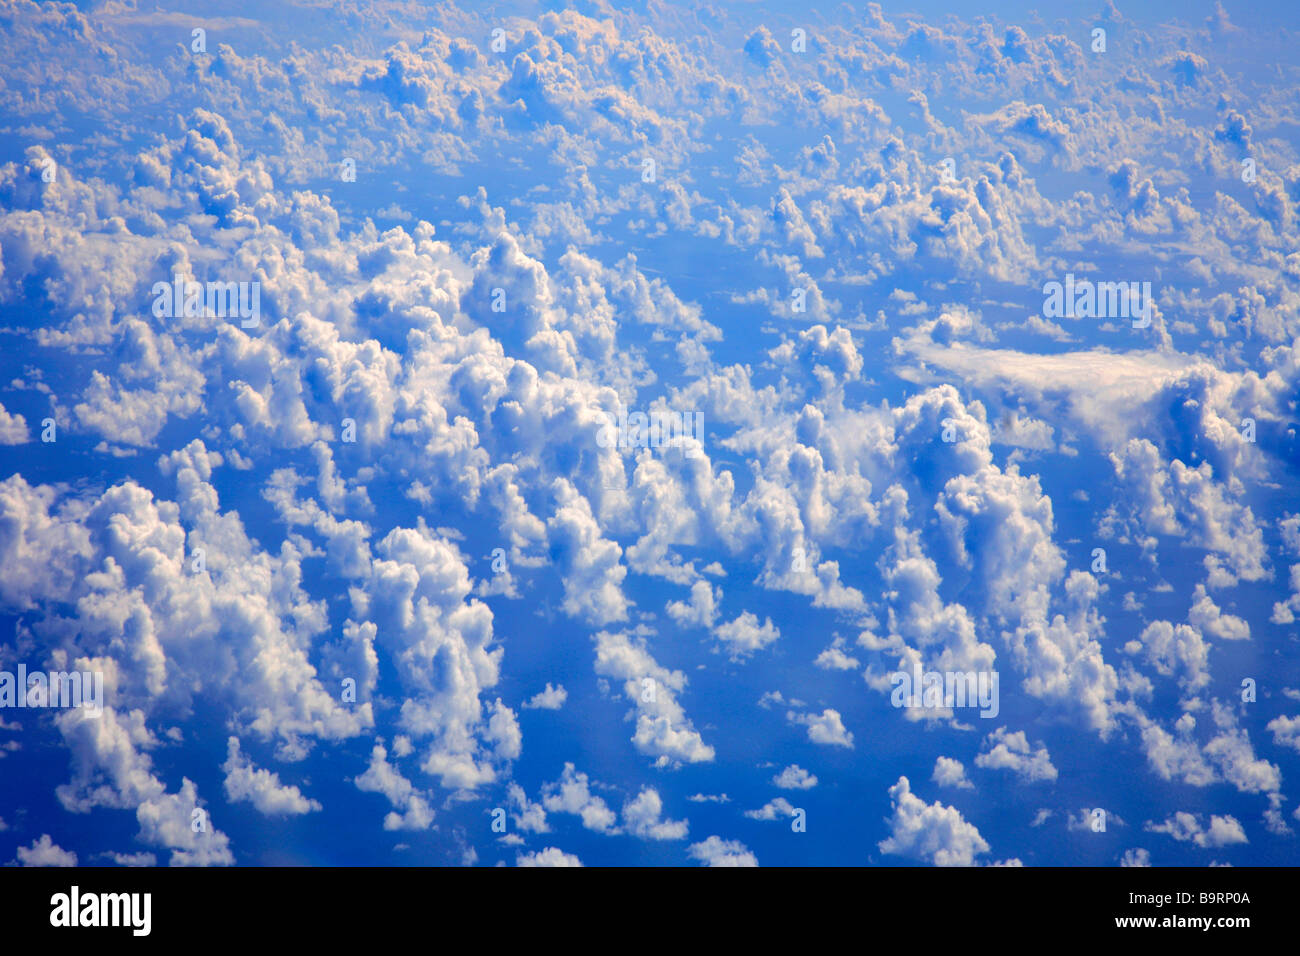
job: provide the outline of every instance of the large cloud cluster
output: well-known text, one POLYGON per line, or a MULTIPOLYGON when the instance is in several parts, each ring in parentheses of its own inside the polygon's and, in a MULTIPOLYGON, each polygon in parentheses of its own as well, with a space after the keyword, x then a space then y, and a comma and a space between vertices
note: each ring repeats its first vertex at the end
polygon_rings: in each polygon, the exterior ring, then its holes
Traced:
MULTIPOLYGON (((1274 707, 1300 675, 1278 677, 1261 700, 1239 696, 1243 649, 1272 653, 1300 610, 1300 532, 1277 504, 1295 489, 1300 378, 1300 155, 1286 135, 1294 103, 1282 82, 1257 90, 1224 64, 1241 53, 1223 11, 1198 34, 1103 16, 1110 47, 1089 47, 1090 23, 1005 24, 826 13, 799 23, 739 6, 635 13, 600 3, 524 16, 374 2, 348 9, 337 27, 152 14, 116 2, 92 10, 11 0, 0 28, 5 127, 20 142, 0 166, 1 331, 22 353, 6 361, 0 419, 0 607, 14 623, 0 658, 103 671, 110 703, 101 716, 62 712, 43 726, 69 752, 68 780, 22 799, 76 813, 133 810, 140 843, 181 864, 232 864, 242 851, 217 823, 224 813, 295 817, 328 811, 307 770, 335 760, 354 789, 387 799, 377 827, 468 842, 461 806, 512 809, 508 848, 575 820, 592 833, 672 846, 689 832, 675 815, 677 774, 747 774, 756 785, 808 790, 872 744, 877 723, 915 720, 944 735, 917 768, 957 791, 975 790, 950 743, 970 726, 955 708, 892 711, 889 674, 900 669, 1000 673, 1004 720, 967 759, 1036 789, 1071 784, 1068 760, 1035 722, 1069 728, 1070 747, 1124 747, 1162 780, 1254 798, 1277 835, 1295 718, 1249 719, 1243 706, 1274 707), (605 783, 570 759, 541 742, 582 705, 626 715, 618 744, 655 783, 605 783), (1041 288, 1067 275, 1152 282, 1149 323, 1046 315, 1041 288), (780 677, 773 733, 818 768, 737 746, 736 727, 761 718, 713 700, 719 673, 747 708, 780 677), (159 305, 175 280, 256 285, 256 315, 159 305), (667 440, 603 441, 610 421, 687 413, 699 427, 667 440), (179 754, 200 737, 218 740, 202 791, 179 754), (527 618, 560 620, 569 639, 539 650, 527 618), (536 662, 581 663, 593 688, 536 662), (190 26, 207 29, 207 49, 190 46, 190 26)), ((879 851, 939 865, 975 864, 992 847, 957 808, 924 803, 900 774, 879 851)), ((1175 812, 1147 829, 1202 849, 1250 844, 1236 815, 1175 812)), ((758 855, 729 834, 681 846, 676 862, 755 866, 758 855)), ((21 835, 19 863, 78 862, 44 832, 21 835)), ((576 855, 553 845, 511 851, 518 865, 582 865, 576 855)), ((780 796, 749 815, 769 821, 793 808, 780 796)))

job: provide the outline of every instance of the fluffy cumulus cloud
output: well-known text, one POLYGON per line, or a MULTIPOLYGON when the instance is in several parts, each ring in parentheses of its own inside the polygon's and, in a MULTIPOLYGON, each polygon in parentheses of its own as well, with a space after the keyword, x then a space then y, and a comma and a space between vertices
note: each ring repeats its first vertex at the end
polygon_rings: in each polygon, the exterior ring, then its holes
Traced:
POLYGON ((18 865, 37 867, 75 867, 79 860, 74 852, 64 850, 53 842, 49 834, 42 834, 30 847, 18 847, 17 854, 18 865))
POLYGON ((622 816, 628 833, 647 839, 660 840, 684 839, 688 832, 688 820, 675 821, 662 819, 663 805, 659 792, 652 788, 645 788, 637 796, 623 807, 622 816))
MULTIPOLYGON (((567 813, 579 817, 585 828, 603 833, 615 832, 617 816, 600 796, 591 793, 589 777, 584 773, 577 772, 572 763, 566 763, 560 780, 546 786, 542 803, 548 813, 567 813)), ((653 827, 653 822, 646 817, 658 818, 658 794, 648 790, 640 803, 632 806, 632 819, 643 828, 653 827)))
POLYGON ((714 834, 703 842, 691 845, 688 849, 689 855, 703 866, 712 867, 758 867, 757 858, 739 840, 724 840, 714 834))
POLYGON ((966 776, 965 767, 960 761, 944 756, 939 756, 936 761, 931 779, 940 786, 969 789, 973 789, 973 785, 966 776))
POLYGON ((524 709, 534 709, 557 710, 561 709, 567 699, 567 692, 563 686, 553 687, 548 681, 546 687, 523 703, 524 709))
POLYGON ((1148 822, 1143 828, 1149 832, 1167 834, 1175 840, 1184 842, 1189 841, 1202 848, 1217 848, 1235 844, 1243 844, 1249 842, 1240 823, 1231 816, 1211 815, 1208 825, 1203 825, 1197 817, 1190 813, 1179 811, 1161 823, 1148 822))
POLYGON ((773 782, 776 786, 786 789, 810 789, 816 786, 818 782, 818 777, 798 765, 790 765, 773 778, 773 782))
POLYGON ((789 820, 796 812, 796 808, 787 800, 783 797, 778 797, 756 810, 746 811, 744 815, 751 819, 769 821, 780 819, 789 820))
POLYGON ((426 797, 387 760, 388 750, 381 744, 376 744, 372 752, 369 765, 365 772, 356 778, 355 785, 362 791, 378 793, 386 797, 394 809, 384 817, 383 826, 385 830, 421 830, 431 826, 435 815, 426 797))
POLYGON ((1040 22, 958 3, 942 15, 752 5, 411 5, 370 0, 304 25, 282 11, 229 19, 14 0, 0 19, 5 145, 0 152, 0 743, 0 860, 33 864, 222 865, 283 862, 580 865, 717 865, 884 860, 958 866, 990 862, 1026 791, 1045 809, 1015 841, 1020 862, 1150 865, 1148 850, 1088 844, 1071 857, 1047 833, 1059 807, 1105 807, 1111 820, 1145 819, 1161 864, 1271 861, 1294 828, 1285 782, 1300 772, 1300 667, 1290 634, 1299 613, 1300 155, 1293 138, 1295 12, 1219 11, 1201 28, 1111 8, 1105 54, 1092 50, 1093 19, 1040 22), (90 674, 99 707, 10 708, 19 668, 90 674), (826 819, 815 797, 863 789, 875 767, 900 761, 887 812, 826 819), (895 694, 898 678, 931 676, 994 693, 989 703, 895 694), (309 823, 342 814, 364 838, 331 842, 309 823), (802 802, 811 822, 794 845, 778 832, 802 802), (1172 802, 1205 789, 1218 801, 1208 818, 1172 802), (940 789, 956 806, 924 802, 909 781, 940 789))
POLYGON ((625 695, 633 703, 636 729, 632 740, 639 751, 655 757, 658 766, 713 761, 715 749, 706 744, 690 722, 675 695, 686 687, 686 679, 683 673, 664 669, 652 658, 641 643, 635 643, 626 635, 601 632, 596 635, 597 649, 596 672, 624 682, 625 695))
POLYGON ((1000 769, 1012 771, 1024 782, 1052 781, 1058 778, 1058 773, 1045 747, 1032 748, 1024 732, 1007 733, 1006 728, 998 728, 984 740, 984 749, 975 759, 976 766, 987 769, 1000 769))
POLYGON ((928 805, 911 791, 908 778, 902 776, 889 791, 892 813, 889 836, 877 845, 881 853, 902 855, 938 866, 971 866, 976 864, 976 857, 989 851, 989 846, 976 827, 965 820, 959 811, 936 802, 928 805))
POLYGON ((787 716, 791 723, 804 725, 807 729, 808 739, 817 744, 853 748, 853 734, 845 728, 840 713, 828 707, 822 714, 800 714, 792 711, 787 716))
POLYGON ((776 641, 779 637, 779 631, 769 617, 760 625, 757 617, 748 611, 739 617, 714 629, 714 635, 729 651, 733 659, 745 657, 776 641))
POLYGON ((7 445, 18 445, 23 444, 30 440, 26 421, 21 414, 10 414, 0 404, 0 444, 7 445))
POLYGON ((304 797, 297 786, 287 786, 281 783, 277 774, 261 769, 255 768, 247 758, 243 757, 238 739, 231 736, 229 740, 228 761, 222 766, 226 774, 224 786, 227 797, 233 802, 249 800, 258 811, 269 816, 299 815, 322 809, 317 801, 304 797))
POLYGON ((555 847, 547 847, 543 849, 533 852, 519 854, 516 865, 520 867, 579 867, 583 865, 576 855, 566 853, 555 847))

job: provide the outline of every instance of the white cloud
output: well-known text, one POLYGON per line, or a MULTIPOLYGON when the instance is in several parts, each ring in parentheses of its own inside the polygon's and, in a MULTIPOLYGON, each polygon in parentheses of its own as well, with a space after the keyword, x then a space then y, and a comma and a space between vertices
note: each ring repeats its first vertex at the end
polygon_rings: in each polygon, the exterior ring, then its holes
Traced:
POLYGON ((238 738, 232 736, 228 740, 228 759, 222 768, 225 772, 224 788, 228 799, 233 802, 249 800, 261 814, 272 816, 299 815, 319 810, 321 806, 317 801, 304 797, 298 787, 282 785, 276 773, 257 768, 242 754, 238 738))
POLYGON ((548 680, 544 689, 536 694, 522 705, 524 709, 558 710, 562 708, 567 699, 567 692, 563 686, 553 687, 548 680))
POLYGON ((943 756, 937 758, 931 780, 941 786, 963 789, 973 789, 973 785, 966 776, 963 764, 958 760, 943 756))
POLYGON ((820 653, 814 662, 817 667, 829 670, 855 670, 862 665, 859 660, 845 653, 843 649, 845 645, 844 638, 836 637, 832 644, 820 653))
POLYGON ((787 712, 787 720, 792 723, 805 725, 808 729, 808 737, 812 742, 825 745, 853 748, 853 734, 846 730, 838 711, 827 707, 821 715, 809 714, 799 714, 793 711, 787 712))
POLYGON ((778 640, 780 636, 779 630, 768 617, 760 626, 757 616, 749 612, 744 612, 732 621, 714 628, 713 634, 727 648, 732 659, 737 660, 745 658, 778 640))
POLYGON ((376 743, 372 750, 370 763, 366 772, 356 778, 355 785, 360 791, 382 793, 396 810, 386 815, 383 825, 386 831, 405 830, 423 830, 431 827, 435 815, 425 795, 418 791, 387 759, 387 750, 381 743, 376 743))
POLYGON ((783 797, 777 797, 757 810, 745 811, 744 816, 751 819, 769 821, 780 819, 789 820, 794 813, 796 808, 783 797))
POLYGON ((984 749, 975 759, 976 766, 987 769, 1004 769, 1013 771, 1025 783, 1057 780, 1058 772, 1052 764, 1046 748, 1032 749, 1023 731, 1008 733, 1004 727, 989 734, 983 744, 984 749))
POLYGON ((660 667, 641 642, 634 642, 626 634, 601 631, 595 635, 597 650, 596 672, 624 682, 625 695, 635 706, 637 727, 632 741, 640 752, 655 756, 657 765, 667 766, 677 763, 709 762, 715 758, 714 748, 704 743, 677 701, 676 695, 685 689, 686 679, 683 674, 660 667))
POLYGON ((523 788, 516 783, 511 783, 507 792, 509 805, 514 808, 514 818, 515 824, 518 828, 527 832, 545 833, 550 831, 546 818, 545 809, 541 803, 530 803, 523 788))
POLYGON ((1204 585, 1198 584, 1194 592, 1194 600, 1188 616, 1189 623, 1208 635, 1225 640, 1247 640, 1251 637, 1248 623, 1242 618, 1222 613, 1220 609, 1209 596, 1204 585))
POLYGON ((1138 714, 1138 723, 1141 728, 1143 746, 1152 769, 1163 779, 1177 779, 1195 786, 1204 786, 1224 779, 1243 793, 1269 793, 1278 791, 1282 782, 1279 767, 1256 757, 1247 732, 1237 726, 1236 718, 1231 710, 1214 701, 1210 711, 1219 731, 1202 746, 1193 735, 1198 722, 1189 714, 1185 714, 1174 723, 1175 736, 1143 714, 1138 714))
POLYGON ((574 764, 566 762, 560 780, 543 786, 541 803, 549 813, 563 812, 579 816, 585 828, 607 834, 617 833, 617 817, 602 798, 591 793, 589 779, 585 773, 577 772, 574 764))
POLYGON ((1268 723, 1265 728, 1272 732, 1275 745, 1289 747, 1300 752, 1300 716, 1294 717, 1279 716, 1268 723))
POLYGON ((151 757, 140 750, 155 744, 140 709, 121 715, 112 707, 106 707, 98 718, 87 718, 83 709, 66 710, 54 719, 72 755, 73 772, 71 782, 56 787, 56 794, 64 809, 81 813, 98 806, 134 809, 140 826, 138 840, 171 849, 170 865, 232 865, 235 859, 229 848, 229 838, 212 824, 210 815, 200 802, 195 784, 185 777, 175 793, 169 793, 153 773, 151 757))
POLYGON ((703 803, 717 803, 724 804, 730 802, 730 798, 725 794, 708 794, 699 793, 691 795, 687 798, 690 802, 703 803))
POLYGON ((938 866, 974 866, 976 857, 989 851, 989 847, 976 828, 964 820, 956 808, 943 806, 938 802, 928 805, 912 793, 908 779, 904 775, 889 791, 893 813, 890 823, 891 835, 878 844, 881 852, 909 857, 938 866))
POLYGON ((707 628, 712 627, 718 613, 717 602, 720 589, 716 590, 708 581, 701 579, 692 584, 689 602, 672 601, 667 604, 666 612, 680 627, 698 627, 707 628))
POLYGON ((48 834, 43 834, 29 847, 18 847, 17 852, 17 861, 21 866, 42 867, 76 867, 78 859, 76 853, 64 850, 54 843, 48 834))
POLYGON ((1146 649, 1146 658, 1156 669, 1159 674, 1167 677, 1178 676, 1180 685, 1188 692, 1194 692, 1206 686, 1209 682, 1208 658, 1210 646, 1205 643, 1199 630, 1192 626, 1182 624, 1174 625, 1166 621, 1154 621, 1145 628, 1137 641, 1130 643, 1134 651, 1146 649))
POLYGON ((20 414, 8 412, 0 403, 0 445, 19 445, 31 441, 25 418, 20 414))
MULTIPOLYGON (((53 8, 14 21, 9 38, 53 100, 18 75, 7 120, 27 140, 42 140, 0 171, 0 296, 16 337, 22 417, 0 406, 0 445, 31 443, 47 402, 60 442, 24 447, 0 488, 0 603, 29 627, 36 654, 104 670, 113 705, 98 728, 60 714, 54 722, 71 757, 64 807, 136 813, 141 838, 185 864, 235 862, 229 839, 214 827, 195 834, 189 815, 206 807, 198 789, 158 748, 194 742, 199 701, 246 750, 267 746, 282 763, 338 753, 331 745, 384 733, 357 785, 386 795, 388 829, 428 829, 429 796, 398 769, 433 780, 457 802, 506 782, 526 743, 513 710, 496 693, 503 673, 526 663, 481 597, 522 602, 594 630, 599 684, 615 684, 631 704, 632 745, 663 769, 716 759, 684 708, 692 705, 683 671, 660 666, 647 642, 662 611, 676 628, 701 628, 738 660, 790 641, 802 607, 829 609, 861 630, 860 650, 811 644, 819 682, 865 672, 879 690, 882 666, 997 670, 1063 733, 1089 731, 1141 748, 1155 777, 1200 787, 1226 781, 1278 811, 1282 772, 1256 755, 1248 733, 1204 690, 1220 685, 1219 644, 1252 636, 1238 581, 1281 627, 1300 614, 1300 564, 1272 582, 1257 489, 1281 483, 1299 377, 1295 171, 1262 161, 1249 200, 1225 186, 1208 204, 1190 202, 1182 180, 1237 182, 1239 155, 1286 139, 1285 109, 1195 114, 1206 84, 1241 93, 1240 80, 1154 25, 1142 34, 1151 55, 1130 69, 1099 72, 1080 41, 1030 28, 829 16, 812 43, 832 51, 811 90, 766 28, 747 25, 740 42, 688 10, 679 23, 596 6, 515 20, 505 63, 462 38, 483 24, 448 7, 384 48, 326 43, 276 63, 226 47, 212 55, 220 97, 200 107, 169 93, 181 134, 164 137, 136 115, 191 67, 164 48, 134 42, 140 23, 189 25, 184 15, 53 8), (411 168, 474 180, 485 145, 519 157, 545 151, 568 173, 495 208, 485 186, 465 193, 444 235, 399 196, 359 223, 320 180, 343 148, 371 185, 409 180, 411 168), (1152 326, 1061 320, 1066 328, 1027 313, 1040 280, 1127 268, 1158 281, 1152 326), (681 404, 707 417, 706 455, 688 462, 656 452, 627 455, 594 443, 597 409, 681 404), (260 280, 263 321, 255 330, 211 315, 154 321, 149 287, 174 273, 260 280), (139 143, 126 178, 56 144, 69 112, 110 118, 139 143), (1114 643, 1138 602, 1204 565, 1185 623, 1146 619, 1114 643), (722 618, 723 593, 698 575, 786 591, 772 618, 722 618), (642 252, 611 261, 606 250, 648 236, 685 250, 685 269, 658 276, 642 252), (709 295, 764 311, 748 340, 703 319, 709 295), (753 265, 737 289, 690 265, 701 247, 753 265), (821 139, 784 154, 772 116, 812 116, 821 139), (1080 497, 1073 462, 1109 462, 1114 487, 1080 497), (751 132, 719 151, 691 132, 725 118, 751 132), (1176 682, 1187 712, 1147 716, 1160 677, 1176 682), (882 360, 916 389, 889 408, 876 378, 882 360), (1110 548, 1111 572, 1095 577, 1075 566, 1094 537, 1110 548), (880 592, 864 594, 846 583, 879 555, 880 592), (950 92, 991 104, 951 127, 950 92), (509 570, 487 574, 481 528, 504 549, 509 570), (905 107, 876 103, 876 87, 909 89, 905 107), (647 151, 656 158, 658 182, 640 182, 636 165, 647 151), (792 312, 790 290, 807 290, 808 312, 792 312), (341 700, 340 681, 356 680, 357 701, 341 700), (54 183, 41 177, 46 157, 59 157, 54 183), (492 290, 504 288, 509 306, 491 311, 492 290), (946 417, 962 438, 936 440, 946 417)), ((300 812, 316 805, 230 751, 226 812, 300 812)), ((975 763, 1046 781, 1057 774, 1044 747, 999 729, 975 763)), ((814 699, 791 669, 785 695, 765 695, 821 745, 855 745, 837 711, 802 714, 814 699)), ((1217 60, 1257 56, 1258 37, 1216 15, 1190 42, 1214 42, 1217 60)), ((546 828, 543 806, 510 788, 519 829, 546 828)), ((558 709, 568 693, 557 681, 522 705, 558 709)), ((1275 746, 1297 748, 1295 718, 1268 724, 1275 746)), ((934 780, 960 787, 965 768, 940 758, 934 780)), ((1300 523, 1279 521, 1283 542, 1300 556, 1300 523)), ((652 644, 659 660, 680 661, 667 641, 652 644)), ((511 695, 544 679, 512 675, 511 695)))
POLYGON ((627 832, 644 839, 664 840, 685 839, 688 831, 688 821, 662 820, 662 801, 657 790, 647 787, 641 790, 638 796, 623 806, 622 815, 627 832))
POLYGON ((1144 827, 1145 831, 1166 834, 1180 842, 1192 842, 1203 848, 1218 847, 1249 842, 1242 827, 1236 819, 1229 815, 1221 816, 1212 814, 1208 827, 1203 827, 1195 815, 1181 811, 1172 815, 1162 823, 1147 822, 1144 827))
POLYGON ((556 498, 556 512, 547 522, 552 548, 565 582, 565 611, 592 624, 604 625, 625 620, 631 605, 621 588, 628 570, 620 563, 622 548, 616 543, 601 536, 600 526, 593 515, 589 503, 567 479, 556 479, 553 490, 556 498))
POLYGON ((773 783, 783 789, 791 789, 806 790, 815 787, 819 778, 795 764, 787 767, 773 778, 773 783))
POLYGON ((579 867, 584 866, 576 855, 566 853, 554 847, 548 847, 532 853, 522 853, 517 858, 517 867, 579 867))
POLYGON ((1099 820, 1103 820, 1107 827, 1126 826, 1125 821, 1117 814, 1112 811, 1108 812, 1103 808, 1085 808, 1080 809, 1077 815, 1073 813, 1067 813, 1066 820, 1066 830, 1072 832, 1092 832, 1095 823, 1099 820), (1104 817, 1097 816, 1098 809, 1103 813, 1104 817))
POLYGON ((739 840, 724 840, 714 834, 702 842, 691 845, 688 849, 689 855, 700 862, 702 866, 715 867, 758 867, 757 858, 739 840))

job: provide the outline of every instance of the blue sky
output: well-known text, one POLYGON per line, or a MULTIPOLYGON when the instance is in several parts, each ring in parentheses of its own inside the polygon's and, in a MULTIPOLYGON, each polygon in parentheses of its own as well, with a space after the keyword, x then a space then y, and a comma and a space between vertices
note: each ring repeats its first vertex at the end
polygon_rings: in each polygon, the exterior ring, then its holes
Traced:
POLYGON ((0 32, 0 677, 19 668, 102 674, 104 708, 0 708, 0 862, 28 865, 1281 865, 1295 860, 1300 739, 1300 471, 1300 155, 1296 140, 1296 11, 1282 4, 1002 5, 609 4, 563 4, 4 4, 0 32), (997 681, 996 707, 893 706, 900 672, 997 681), (1099 292, 1100 315, 1057 316, 1044 287, 1066 280, 1133 287, 1132 315, 1099 292), (703 416, 700 436, 602 441, 602 425, 630 413, 703 416), (215 305, 164 309, 157 292, 179 274, 215 305), (228 282, 259 293, 251 315, 214 308, 228 282))

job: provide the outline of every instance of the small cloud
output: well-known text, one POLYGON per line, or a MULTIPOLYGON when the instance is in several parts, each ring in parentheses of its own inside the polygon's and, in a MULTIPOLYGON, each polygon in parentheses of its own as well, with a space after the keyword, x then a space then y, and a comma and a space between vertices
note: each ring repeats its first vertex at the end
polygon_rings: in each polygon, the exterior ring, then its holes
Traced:
POLYGON ((1167 834, 1179 842, 1192 842, 1199 847, 1205 848, 1218 847, 1249 842, 1240 823, 1230 815, 1220 816, 1212 814, 1208 828, 1204 828, 1194 814, 1179 811, 1159 824, 1148 821, 1143 828, 1148 832, 1167 834))
POLYGON ((787 713, 787 718, 790 722, 807 726, 809 739, 818 744, 853 748, 853 734, 844 727, 840 713, 834 709, 826 708, 821 715, 801 714, 791 711, 787 713))
POLYGON ((745 811, 744 816, 751 819, 769 821, 780 819, 787 819, 795 812, 795 808, 784 797, 777 797, 758 810, 745 811))
POLYGON ((936 761, 935 767, 932 775, 932 780, 941 786, 962 789, 974 789, 973 785, 966 776, 964 766, 961 762, 955 759, 941 756, 936 761))
POLYGON ((1057 779, 1058 771, 1052 764, 1047 750, 1042 747, 1032 751, 1024 732, 1008 733, 1004 727, 996 730, 985 739, 984 746, 990 748, 975 758, 975 765, 987 769, 1008 769, 1013 771, 1025 782, 1051 781, 1057 779))
POLYGON ((657 790, 647 787, 642 789, 637 797, 624 805, 622 813, 626 831, 643 839, 664 840, 684 839, 688 832, 688 821, 684 820, 674 821, 661 819, 663 807, 661 798, 657 790))
POLYGON ((857 659, 845 653, 844 648, 845 643, 843 638, 838 637, 813 661, 817 667, 828 670, 839 670, 843 671, 854 670, 861 666, 857 659))
POLYGON ((704 866, 713 867, 758 867, 758 861, 742 842, 734 840, 726 841, 715 835, 709 837, 703 842, 691 845, 688 849, 688 854, 704 866))
POLYGON ((790 765, 773 778, 773 782, 778 788, 805 790, 815 787, 819 778, 797 765, 790 765))
POLYGON ((522 705, 523 709, 560 710, 567 700, 567 692, 563 686, 553 687, 548 681, 544 690, 537 693, 522 705))
POLYGON ((583 865, 577 856, 566 853, 554 847, 548 847, 534 853, 518 855, 516 866, 521 867, 582 867, 583 865))
POLYGON ((52 842, 51 836, 43 834, 29 847, 19 847, 17 851, 17 861, 20 865, 30 867, 76 867, 78 858, 74 852, 64 850, 52 842))
POLYGON ((743 612, 740 616, 731 622, 720 625, 713 630, 713 634, 728 650, 732 660, 741 660, 779 639, 780 633, 769 617, 760 626, 757 616, 750 612, 743 612))

